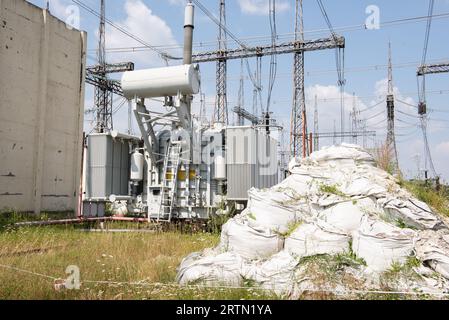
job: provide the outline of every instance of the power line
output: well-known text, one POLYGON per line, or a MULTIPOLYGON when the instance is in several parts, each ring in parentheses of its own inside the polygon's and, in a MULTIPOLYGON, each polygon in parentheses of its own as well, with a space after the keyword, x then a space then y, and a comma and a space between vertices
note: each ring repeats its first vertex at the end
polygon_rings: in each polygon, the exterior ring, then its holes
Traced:
MULTIPOLYGON (((360 113, 373 109, 378 106, 385 102, 385 99, 382 100, 377 103, 359 111, 359 113, 360 113)), ((358 97, 359 99, 361 98, 359 97, 358 97)))
MULTIPOLYGON (((182 60, 182 58, 175 57, 161 50, 156 47, 151 45, 145 41, 138 37, 133 34, 124 28, 116 24, 110 20, 106 18, 105 17, 105 22, 122 33, 124 34, 143 45, 147 48, 154 51, 158 53, 160 57, 166 61, 169 59, 170 60, 182 60)), ((101 18, 101 14, 84 3, 79 0, 72 0, 72 2, 73 2, 92 14, 98 17, 99 18, 101 18)))
POLYGON ((424 46, 421 64, 422 66, 425 64, 427 56, 428 46, 430 36, 430 32, 432 20, 433 13, 434 7, 434 0, 430 0, 429 3, 428 16, 425 36, 424 46))
MULTIPOLYGON (((267 99, 266 112, 269 113, 270 109, 271 99, 272 93, 276 79, 277 73, 277 55, 273 54, 270 58, 269 78, 268 93, 267 99)), ((269 0, 269 4, 270 12, 269 16, 270 20, 271 39, 273 50, 276 51, 276 38, 277 34, 276 21, 276 4, 275 0, 269 0)))
MULTIPOLYGON (((430 17, 436 19, 449 18, 449 12, 445 13, 429 16, 421 16, 392 20, 381 23, 380 26, 383 27, 426 21, 430 17)), ((361 30, 366 30, 365 24, 358 24, 349 26, 335 27, 332 29, 336 32, 354 31, 361 30)), ((136 52, 140 49, 148 50, 148 46, 139 47, 136 46, 132 47, 107 48, 107 52, 136 52)), ((250 40, 258 41, 262 42, 271 38, 271 36, 251 36, 249 37, 240 37, 239 41, 251 42, 250 40)), ((211 47, 215 46, 217 40, 215 40, 196 42, 193 46, 196 48, 211 47)), ((155 45, 151 47, 159 49, 181 49, 183 45, 155 45)), ((324 34, 330 30, 326 29, 305 30, 304 34, 324 34)), ((294 39, 294 33, 285 33, 276 35, 277 40, 284 39, 294 39)), ((79 0, 71 0, 75 2, 79 0)))
POLYGON ((216 18, 199 0, 192 0, 192 2, 196 4, 199 9, 215 23, 218 27, 223 29, 226 34, 230 37, 238 44, 243 48, 247 48, 247 46, 241 41, 231 32, 227 29, 227 27, 216 18))
POLYGON ((363 120, 370 120, 384 114, 384 110, 383 110, 378 113, 374 115, 368 117, 363 120))
MULTIPOLYGON (((338 85, 340 89, 340 105, 341 103, 340 109, 341 117, 340 121, 341 121, 340 127, 341 129, 341 133, 343 133, 345 128, 344 121, 345 114, 344 109, 345 109, 344 104, 344 88, 346 80, 344 78, 344 48, 335 48, 335 54, 336 64, 338 79, 338 85)), ((321 0, 317 0, 318 5, 327 25, 330 32, 335 42, 337 39, 337 37, 325 8, 321 0)), ((342 137, 342 143, 343 141, 343 135, 342 137)))

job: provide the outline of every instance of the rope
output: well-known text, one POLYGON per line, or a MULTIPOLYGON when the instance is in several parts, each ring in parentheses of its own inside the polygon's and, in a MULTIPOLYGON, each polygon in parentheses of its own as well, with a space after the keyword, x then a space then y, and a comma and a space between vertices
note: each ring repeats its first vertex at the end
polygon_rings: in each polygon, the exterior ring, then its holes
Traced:
MULTIPOLYGON (((249 290, 250 291, 256 290, 269 291, 271 292, 275 290, 270 288, 256 287, 232 286, 188 285, 181 285, 177 283, 149 283, 144 281, 106 281, 84 280, 80 282, 82 283, 114 285, 125 285, 143 287, 162 287, 184 289, 182 288, 191 289, 224 289, 228 290, 237 289, 249 290)), ((339 295, 358 294, 384 294, 407 295, 411 295, 415 296, 426 295, 434 296, 449 297, 449 293, 430 293, 410 291, 397 291, 375 290, 365 290, 347 289, 343 290, 329 289, 315 289, 311 288, 302 290, 302 292, 327 292, 339 295)), ((11 266, 0 264, 0 267, 11 270, 33 275, 39 277, 53 280, 54 281, 62 279, 51 276, 23 269, 11 266)))

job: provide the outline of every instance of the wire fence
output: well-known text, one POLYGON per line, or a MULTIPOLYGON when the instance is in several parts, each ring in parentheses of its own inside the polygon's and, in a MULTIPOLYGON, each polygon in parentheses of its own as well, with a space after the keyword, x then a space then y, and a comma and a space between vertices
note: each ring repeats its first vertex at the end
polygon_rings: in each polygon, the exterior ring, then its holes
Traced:
MULTIPOLYGON (((79 284, 92 284, 107 285, 126 286, 154 288, 191 289, 224 290, 245 290, 252 291, 256 290, 269 292, 284 291, 279 289, 284 285, 266 287, 262 286, 234 286, 212 285, 181 285, 177 283, 165 283, 153 282, 151 283, 146 280, 138 281, 131 281, 87 280, 82 280, 79 284)), ((323 288, 304 288, 301 293, 327 293, 340 296, 361 295, 391 295, 414 296, 424 296, 445 298, 449 298, 449 293, 441 292, 398 291, 378 290, 345 289, 323 288)), ((65 281, 63 279, 49 275, 27 270, 12 266, 0 264, 0 268, 31 275, 48 280, 52 280, 54 284, 59 281, 65 281)))

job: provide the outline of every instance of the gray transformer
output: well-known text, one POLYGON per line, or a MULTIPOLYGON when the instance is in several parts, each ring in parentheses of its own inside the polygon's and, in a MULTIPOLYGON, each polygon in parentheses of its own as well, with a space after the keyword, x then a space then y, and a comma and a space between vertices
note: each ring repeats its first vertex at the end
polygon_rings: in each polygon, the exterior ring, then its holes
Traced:
POLYGON ((279 169, 277 155, 277 141, 268 135, 264 129, 257 129, 253 127, 228 127, 226 131, 227 152, 226 157, 227 161, 227 199, 237 201, 246 201, 248 196, 248 190, 253 187, 260 188, 268 188, 278 183, 278 175, 279 169))
POLYGON ((130 161, 129 157, 130 151, 129 141, 122 139, 115 139, 109 134, 96 133, 88 136, 86 188, 86 199, 93 200, 107 201, 111 195, 128 195, 130 165, 130 161))

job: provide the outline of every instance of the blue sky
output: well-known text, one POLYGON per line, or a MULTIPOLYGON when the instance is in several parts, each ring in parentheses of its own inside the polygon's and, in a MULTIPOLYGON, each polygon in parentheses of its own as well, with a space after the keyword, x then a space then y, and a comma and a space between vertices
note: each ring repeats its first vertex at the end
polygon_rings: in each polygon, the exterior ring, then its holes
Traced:
MULTIPOLYGON (((350 110, 355 92, 357 109, 361 110, 385 98, 387 71, 385 67, 387 63, 388 41, 392 42, 395 94, 399 100, 416 105, 418 100, 416 74, 416 68, 421 59, 426 25, 425 20, 383 26, 378 30, 364 30, 360 28, 339 28, 364 24, 367 17, 365 10, 370 4, 380 7, 380 24, 394 20, 427 15, 428 1, 418 0, 368 0, 354 0, 336 1, 324 0, 329 17, 337 32, 346 37, 345 63, 347 84, 345 90, 346 126, 348 130, 350 110)), ((171 46, 170 53, 181 55, 179 47, 182 43, 184 0, 108 0, 106 17, 153 45, 171 46)), ((306 80, 309 124, 313 124, 313 97, 318 96, 320 131, 332 131, 335 120, 339 129, 339 100, 334 50, 306 54, 306 80)), ((449 156, 449 107, 447 103, 449 96, 449 73, 426 77, 428 107, 437 110, 430 114, 429 131, 431 148, 437 172, 442 174, 445 181, 449 180, 449 167, 446 160, 449 156)), ((268 0, 227 0, 227 27, 237 36, 252 45, 269 43, 270 28, 267 7, 268 0)), ((397 101, 396 106, 401 113, 397 114, 396 130, 401 168, 409 176, 416 176, 419 168, 424 168, 424 158, 421 154, 423 149, 422 136, 417 126, 416 110, 397 101)), ((292 55, 278 56, 278 76, 274 87, 271 110, 288 131, 292 92, 292 55)), ((449 60, 449 43, 446 38, 449 25, 449 16, 433 20, 427 59, 430 63, 449 60)), ((216 48, 217 27, 197 9, 194 51, 212 50, 216 48)), ((316 1, 304 0, 306 40, 327 36, 326 25, 316 1)), ((281 41, 291 40, 294 26, 294 0, 277 0, 277 32, 281 41)), ((108 53, 108 61, 135 61, 138 68, 163 66, 163 61, 149 51, 108 53)), ((81 29, 88 31, 89 64, 95 63, 95 51, 97 38, 98 18, 80 8, 81 29)), ((211 116, 214 106, 215 82, 215 64, 201 65, 202 77, 202 91, 206 94, 207 112, 211 116)), ((240 60, 228 63, 228 98, 230 111, 236 103, 240 71, 240 60)), ((107 48, 137 47, 141 44, 108 27, 107 48)), ((369 128, 377 131, 376 141, 385 139, 386 126, 385 113, 368 120, 369 128)), ((64 21, 67 17, 67 7, 74 4, 69 0, 50 0, 51 12, 64 21)), ((117 130, 127 130, 127 111, 125 106, 117 112, 114 120, 117 130)), ((245 103, 248 110, 252 109, 252 86, 245 72, 245 103)), ((449 13, 449 0, 436 0, 434 14, 449 13)), ((269 58, 264 58, 262 74, 264 89, 268 83, 269 58)), ((218 16, 218 0, 202 0, 203 4, 218 16)), ((386 109, 383 103, 361 115, 369 118, 386 109)), ((86 108, 93 106, 92 89, 86 92, 86 108)), ((99 0, 82 0, 89 6, 98 10, 99 0)), ((38 5, 44 7, 46 0, 31 0, 38 5)), ((267 91, 263 90, 263 101, 266 105, 267 91)), ((331 140, 322 140, 322 145, 331 144, 331 140)), ((87 116, 86 131, 91 125, 87 116)), ((235 43, 229 41, 229 47, 237 47, 235 43)), ((250 61, 253 71, 256 62, 250 61)), ((368 140, 371 147, 375 142, 368 140)))

